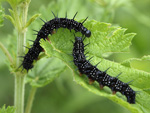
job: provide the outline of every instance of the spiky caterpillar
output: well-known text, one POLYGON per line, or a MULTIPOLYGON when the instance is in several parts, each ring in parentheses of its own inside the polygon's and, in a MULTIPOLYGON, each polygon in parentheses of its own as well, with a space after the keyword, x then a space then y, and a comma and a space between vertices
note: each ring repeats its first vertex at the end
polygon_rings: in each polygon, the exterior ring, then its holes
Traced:
POLYGON ((87 29, 87 28, 83 26, 83 24, 87 19, 87 18, 81 23, 74 20, 74 19, 77 14, 77 12, 74 16, 73 19, 68 19, 67 16, 67 14, 65 18, 60 18, 56 17, 54 13, 52 12, 55 18, 47 22, 44 22, 44 24, 40 30, 38 31, 37 32, 37 37, 35 41, 33 41, 33 46, 30 48, 29 49, 28 53, 24 56, 22 57, 24 58, 22 64, 18 67, 23 66, 23 69, 26 69, 27 71, 32 68, 33 68, 33 61, 37 59, 40 53, 41 52, 43 51, 42 47, 40 45, 39 40, 43 38, 44 40, 47 39, 47 38, 49 34, 52 35, 55 28, 57 32, 58 27, 59 28, 66 28, 70 30, 71 32, 71 29, 75 30, 75 32, 81 32, 83 36, 90 37, 91 35, 91 31, 87 29))
POLYGON ((91 83, 95 81, 97 81, 99 84, 101 89, 102 88, 105 86, 108 86, 112 91, 114 95, 116 92, 120 92, 121 94, 126 96, 127 100, 127 102, 132 103, 130 104, 135 104, 135 102, 136 92, 127 84, 129 83, 125 83, 121 81, 116 77, 112 77, 106 73, 107 70, 103 72, 104 71, 100 71, 97 67, 97 66, 99 63, 95 66, 93 66, 90 62, 90 60, 86 60, 86 57, 84 53, 84 48, 85 46, 81 37, 75 37, 75 39, 73 51, 72 55, 73 55, 74 60, 73 60, 75 65, 77 66, 80 73, 80 74, 84 74, 89 78, 90 82, 91 83))

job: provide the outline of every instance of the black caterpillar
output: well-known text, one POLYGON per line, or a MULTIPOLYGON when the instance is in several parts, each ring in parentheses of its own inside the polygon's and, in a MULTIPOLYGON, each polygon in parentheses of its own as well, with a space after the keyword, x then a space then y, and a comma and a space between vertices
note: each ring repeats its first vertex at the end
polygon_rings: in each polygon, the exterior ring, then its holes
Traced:
POLYGON ((48 35, 50 34, 52 35, 55 28, 57 32, 58 27, 59 28, 66 28, 70 30, 71 32, 71 29, 75 30, 75 32, 81 32, 83 36, 90 37, 91 35, 91 31, 84 27, 83 24, 87 19, 88 17, 81 23, 74 20, 74 19, 77 14, 77 12, 74 16, 73 19, 68 19, 67 17, 67 13, 65 18, 60 18, 56 17, 54 13, 52 12, 55 18, 47 22, 43 21, 44 23, 44 24, 40 30, 41 31, 37 31, 38 33, 37 32, 37 37, 35 41, 33 41, 33 46, 30 48, 29 49, 28 53, 24 56, 23 57, 24 59, 22 63, 19 67, 22 66, 24 67, 22 68, 27 70, 27 73, 29 69, 33 68, 33 61, 37 59, 41 51, 42 53, 43 49, 42 47, 41 47, 39 42, 42 37, 44 40, 47 39, 48 35))
POLYGON ((112 77, 105 72, 108 70, 108 69, 105 71, 104 72, 99 70, 97 67, 97 66, 99 63, 95 66, 93 66, 90 62, 91 57, 89 60, 86 60, 86 57, 84 53, 84 48, 86 45, 85 46, 81 37, 75 37, 75 39, 73 51, 72 55, 73 55, 74 60, 73 60, 75 65, 77 66, 80 73, 80 74, 84 74, 89 78, 89 82, 91 83, 95 81, 97 81, 99 84, 101 89, 102 88, 105 86, 108 86, 112 91, 114 95, 116 92, 120 92, 122 94, 126 96, 127 100, 127 102, 132 103, 130 104, 135 104, 135 100, 136 92, 127 84, 129 83, 124 83, 121 81, 117 79, 119 78, 115 77, 112 77))

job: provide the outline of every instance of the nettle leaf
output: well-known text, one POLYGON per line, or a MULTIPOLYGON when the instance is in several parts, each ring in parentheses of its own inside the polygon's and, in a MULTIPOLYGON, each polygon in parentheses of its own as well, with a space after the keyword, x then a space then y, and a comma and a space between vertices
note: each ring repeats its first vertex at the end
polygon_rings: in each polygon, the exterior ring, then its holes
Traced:
POLYGON ((11 17, 13 16, 7 15, 5 15, 5 18, 11 21, 12 24, 15 25, 15 20, 11 17))
POLYGON ((31 23, 35 21, 35 18, 36 20, 38 16, 39 18, 40 14, 36 14, 32 16, 26 24, 24 28, 27 28, 31 23))
POLYGON ((12 106, 8 106, 6 109, 5 105, 1 108, 0 109, 0 113, 15 113, 15 108, 12 106))
POLYGON ((63 63, 62 62, 62 61, 56 58, 46 58, 42 59, 40 61, 36 62, 36 65, 35 65, 33 70, 29 72, 29 73, 26 79, 26 83, 30 83, 31 86, 36 87, 42 87, 48 84, 54 80, 56 78, 64 71, 65 71, 66 67, 67 66, 63 63))
POLYGON ((122 65, 133 68, 140 70, 142 70, 150 73, 150 67, 149 69, 150 63, 150 55, 146 56, 143 56, 141 59, 137 58, 131 58, 126 60, 121 63, 122 65))
MULTIPOLYGON (((99 69, 103 71, 109 67, 111 68, 107 71, 110 76, 116 76, 120 73, 122 72, 122 73, 119 77, 120 80, 124 82, 128 82, 132 80, 134 80, 130 86, 136 91, 141 91, 136 96, 136 104, 130 104, 126 102, 126 98, 118 92, 116 95, 112 95, 110 89, 104 86, 104 90, 100 90, 99 87, 98 83, 96 81, 93 85, 89 85, 88 80, 88 79, 85 75, 81 77, 79 76, 79 72, 75 70, 77 69, 77 68, 72 61, 73 57, 68 54, 72 54, 72 51, 73 45, 70 40, 74 41, 74 37, 73 33, 70 33, 70 31, 66 29, 64 31, 61 27, 56 33, 49 37, 51 42, 51 44, 47 41, 43 40, 39 41, 41 42, 41 46, 44 48, 45 52, 48 57, 56 57, 60 59, 73 71, 74 77, 74 81, 75 81, 82 86, 86 88, 90 91, 98 95, 106 97, 119 104, 125 107, 129 110, 134 113, 144 113, 150 111, 150 92, 147 92, 143 89, 147 89, 150 88, 150 73, 145 72, 127 67, 115 62, 102 58, 102 54, 109 52, 122 52, 127 51, 130 45, 131 45, 131 41, 135 34, 134 33, 130 33, 124 34, 125 30, 119 27, 114 27, 107 23, 102 23, 91 20, 92 21, 87 21, 84 25, 89 29, 90 29, 92 33, 91 37, 84 40, 84 44, 91 43, 86 48, 85 52, 89 52, 90 53, 86 56, 92 57, 90 56, 94 56, 91 63, 94 65, 101 61, 101 62, 98 66, 99 69)), ((82 34, 80 33, 76 33, 76 36, 82 36, 82 34)))

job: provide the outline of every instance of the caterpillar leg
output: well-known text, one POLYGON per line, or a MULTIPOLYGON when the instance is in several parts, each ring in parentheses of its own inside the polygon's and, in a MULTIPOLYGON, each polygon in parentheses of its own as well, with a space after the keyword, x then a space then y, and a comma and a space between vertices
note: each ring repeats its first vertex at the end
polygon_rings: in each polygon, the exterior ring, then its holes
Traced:
POLYGON ((99 85, 101 90, 102 90, 104 86, 100 84, 101 85, 99 85))
POLYGON ((79 72, 79 75, 82 76, 82 73, 79 72))
POLYGON ((47 39, 50 44, 51 44, 51 42, 49 38, 47 36, 46 40, 47 39))
POLYGON ((89 84, 91 84, 96 80, 93 80, 89 78, 89 84))
POLYGON ((116 93, 116 91, 112 91, 112 94, 115 95, 116 93))

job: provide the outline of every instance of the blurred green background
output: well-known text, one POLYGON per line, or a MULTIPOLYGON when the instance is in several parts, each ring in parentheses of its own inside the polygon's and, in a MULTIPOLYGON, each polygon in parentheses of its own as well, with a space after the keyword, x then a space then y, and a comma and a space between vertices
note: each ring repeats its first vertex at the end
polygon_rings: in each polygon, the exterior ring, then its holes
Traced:
MULTIPOLYGON (((68 14, 68 18, 72 18, 76 11, 78 11, 77 20, 85 18, 89 15, 89 19, 94 19, 98 21, 111 23, 111 24, 125 28, 127 28, 127 32, 133 32, 137 34, 132 41, 132 45, 131 45, 129 53, 116 53, 111 55, 108 59, 118 62, 121 62, 129 58, 140 58, 145 55, 150 55, 150 31, 149 33, 150 27, 150 0, 89 0, 42 0, 36 1, 38 0, 32 0, 29 9, 29 17, 34 14, 41 13, 41 18, 46 20, 52 19, 51 9, 56 13, 58 12, 59 17, 65 17, 66 10, 68 14)), ((33 105, 32 113, 84 113, 82 112, 91 113, 129 113, 129 111, 104 97, 100 97, 88 91, 77 84, 73 80, 72 72, 67 68, 63 73, 51 83, 44 87, 38 88, 36 93, 35 98, 33 105)), ((4 104, 9 105, 13 105, 14 89, 14 79, 12 75, 9 70, 9 65, 4 54, 0 51, 0 90, 1 88, 0 95, 0 108, 4 104)), ((8 48, 12 55, 15 55, 16 41, 16 37, 13 25, 9 21, 5 19, 4 26, 0 28, 0 41, 8 48)), ((27 34, 27 40, 32 36, 32 40, 36 37, 32 35, 33 33, 32 29, 40 30, 40 26, 35 26, 36 22, 37 23, 42 26, 42 22, 38 19, 34 21, 34 23, 30 25, 27 34)), ((7 2, 3 2, 2 5, 5 9, 5 13, 9 15, 8 8, 11 8, 7 2)), ((30 86, 28 83, 26 86, 25 102, 26 102, 30 90, 30 86)))

